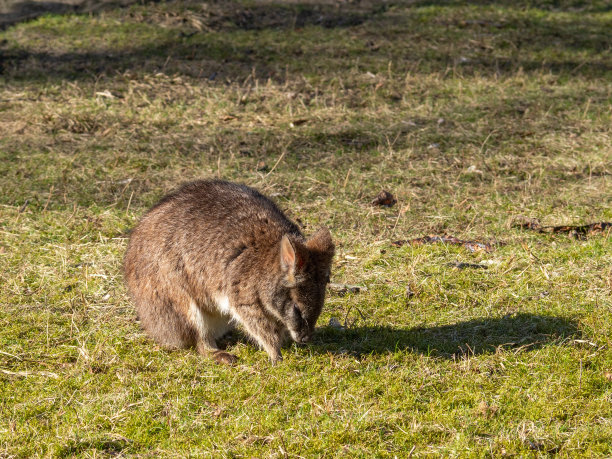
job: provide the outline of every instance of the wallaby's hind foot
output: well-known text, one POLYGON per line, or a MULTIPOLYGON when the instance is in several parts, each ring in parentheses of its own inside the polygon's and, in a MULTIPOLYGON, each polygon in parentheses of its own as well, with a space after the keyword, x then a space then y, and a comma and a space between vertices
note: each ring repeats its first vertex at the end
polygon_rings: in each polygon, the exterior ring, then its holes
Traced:
POLYGON ((218 349, 215 344, 212 344, 212 342, 205 342, 200 340, 196 347, 198 353, 204 356, 212 358, 216 363, 227 365, 233 365, 237 363, 238 357, 224 350, 218 349))
POLYGON ((238 361, 238 357, 230 353, 225 351, 220 350, 212 352, 212 357, 217 363, 231 366, 235 365, 238 361))

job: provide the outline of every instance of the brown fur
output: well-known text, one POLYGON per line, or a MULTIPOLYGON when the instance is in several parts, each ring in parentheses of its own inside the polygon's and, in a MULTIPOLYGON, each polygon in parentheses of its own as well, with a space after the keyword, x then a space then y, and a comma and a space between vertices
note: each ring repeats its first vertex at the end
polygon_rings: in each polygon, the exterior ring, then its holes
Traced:
POLYGON ((334 249, 329 231, 323 227, 307 241, 295 224, 285 217, 275 204, 252 188, 219 180, 203 180, 186 184, 151 208, 132 232, 124 262, 125 279, 142 326, 155 341, 169 348, 196 347, 200 353, 211 354, 218 362, 233 363, 237 357, 219 350, 216 340, 237 323, 265 350, 273 362, 281 359, 280 347, 288 331, 296 342, 305 342, 310 338, 323 305, 334 249))

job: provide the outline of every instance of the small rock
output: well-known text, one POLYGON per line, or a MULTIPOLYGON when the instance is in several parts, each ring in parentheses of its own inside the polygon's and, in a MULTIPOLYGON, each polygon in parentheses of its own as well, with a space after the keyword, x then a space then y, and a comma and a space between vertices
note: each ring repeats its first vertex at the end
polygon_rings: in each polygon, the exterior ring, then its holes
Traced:
POLYGON ((365 286, 351 285, 346 284, 328 283, 328 289, 335 292, 340 296, 346 295, 348 293, 359 293, 363 291, 367 291, 367 288, 365 286))
POLYGON ((290 122, 290 127, 294 128, 295 127, 299 126, 308 122, 310 120, 306 119, 297 119, 290 122))
POLYGON ((483 171, 478 169, 477 169, 475 165, 471 165, 466 169, 466 173, 472 173, 479 174, 483 174, 483 171))
POLYGON ((397 199, 389 192, 385 190, 382 190, 371 203, 374 206, 383 206, 390 207, 397 203, 397 199))

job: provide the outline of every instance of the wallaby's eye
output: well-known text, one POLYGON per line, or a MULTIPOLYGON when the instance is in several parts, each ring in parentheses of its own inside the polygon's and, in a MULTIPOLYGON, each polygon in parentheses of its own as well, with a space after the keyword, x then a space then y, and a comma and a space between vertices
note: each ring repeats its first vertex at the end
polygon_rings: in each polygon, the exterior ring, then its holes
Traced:
POLYGON ((302 314, 300 310, 297 305, 297 304, 294 303, 293 306, 293 312, 296 316, 301 317, 302 317, 302 314))

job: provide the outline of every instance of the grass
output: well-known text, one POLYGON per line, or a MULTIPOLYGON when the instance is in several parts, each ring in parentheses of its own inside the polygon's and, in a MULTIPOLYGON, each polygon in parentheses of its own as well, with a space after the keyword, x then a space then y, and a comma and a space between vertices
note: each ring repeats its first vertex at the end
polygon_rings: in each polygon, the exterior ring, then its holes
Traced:
POLYGON ((110 456, 219 457, 389 457, 610 456, 612 431, 612 246, 609 232, 582 239, 524 231, 511 225, 519 215, 553 225, 612 221, 612 100, 609 2, 398 2, 392 3, 244 2, 156 2, 83 14, 52 14, 12 25, 0 32, 0 316, 0 457, 105 457, 110 456), (220 367, 191 351, 169 352, 157 347, 142 333, 122 283, 121 262, 129 230, 150 205, 182 181, 215 176, 250 184, 270 195, 310 234, 320 223, 330 226, 338 247, 332 281, 367 286, 367 290, 342 296, 330 291, 313 345, 285 347, 283 364, 271 367, 265 354, 241 339, 230 348, 241 360, 235 368, 220 367), (391 242, 430 234, 503 242, 488 254, 450 245, 393 246, 391 242), (369 203, 381 189, 389 189, 399 200, 393 208, 373 208, 369 203), (457 269, 455 261, 486 265, 488 269, 457 269), (348 328, 340 329, 327 325, 333 317, 348 328))

